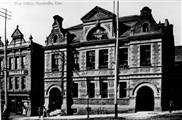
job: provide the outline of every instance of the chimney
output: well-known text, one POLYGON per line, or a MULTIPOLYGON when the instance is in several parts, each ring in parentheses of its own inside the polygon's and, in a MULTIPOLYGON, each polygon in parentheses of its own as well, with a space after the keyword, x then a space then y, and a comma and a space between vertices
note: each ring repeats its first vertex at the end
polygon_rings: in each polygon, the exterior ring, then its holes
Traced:
POLYGON ((140 10, 140 15, 143 16, 150 16, 152 11, 149 7, 145 6, 147 7, 142 8, 142 10, 140 10))
POLYGON ((165 24, 164 25, 165 27, 169 26, 169 23, 168 19, 165 19, 165 24))
POLYGON ((62 24, 63 18, 58 15, 54 15, 56 16, 53 16, 54 21, 53 26, 57 26, 57 25, 61 28, 62 28, 62 24))

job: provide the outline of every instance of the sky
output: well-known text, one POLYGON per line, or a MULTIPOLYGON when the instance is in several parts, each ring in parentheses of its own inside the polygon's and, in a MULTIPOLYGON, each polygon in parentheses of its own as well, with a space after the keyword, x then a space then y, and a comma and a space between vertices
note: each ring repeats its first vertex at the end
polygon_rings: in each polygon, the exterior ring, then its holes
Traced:
MULTIPOLYGON (((63 28, 66 28, 82 23, 81 18, 96 6, 99 6, 112 12, 113 12, 113 0, 57 0, 0 0, 0 6, 0 11, 4 11, 1 8, 6 8, 10 11, 11 19, 7 21, 7 37, 10 42, 12 40, 11 36, 18 24, 20 31, 24 34, 24 38, 27 42, 31 34, 33 37, 33 41, 42 45, 46 45, 45 44, 46 37, 50 34, 52 28, 53 20, 53 15, 59 15, 64 18, 63 23, 63 28)), ((182 2, 179 0, 149 0, 119 0, 119 11, 120 17, 124 16, 133 15, 139 15, 140 11, 143 7, 147 6, 152 9, 152 14, 157 23, 160 21, 162 22, 166 19, 168 19, 170 24, 174 24, 174 31, 175 45, 182 45, 182 6, 182 2)), ((0 16, 0 35, 3 42, 4 40, 4 18, 0 16)))

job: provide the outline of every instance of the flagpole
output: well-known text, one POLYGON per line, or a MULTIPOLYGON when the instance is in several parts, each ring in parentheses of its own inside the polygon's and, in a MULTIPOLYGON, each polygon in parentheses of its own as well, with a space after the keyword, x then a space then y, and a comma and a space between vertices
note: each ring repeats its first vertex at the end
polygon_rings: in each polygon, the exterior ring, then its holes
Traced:
POLYGON ((116 13, 117 11, 116 20, 116 38, 115 53, 115 79, 114 86, 115 92, 114 90, 115 94, 114 100, 115 112, 115 118, 119 117, 118 116, 118 107, 117 100, 118 96, 117 98, 118 94, 117 96, 118 92, 118 53, 119 39, 119 25, 118 27, 119 21, 119 0, 117 2, 117 9, 116 13))

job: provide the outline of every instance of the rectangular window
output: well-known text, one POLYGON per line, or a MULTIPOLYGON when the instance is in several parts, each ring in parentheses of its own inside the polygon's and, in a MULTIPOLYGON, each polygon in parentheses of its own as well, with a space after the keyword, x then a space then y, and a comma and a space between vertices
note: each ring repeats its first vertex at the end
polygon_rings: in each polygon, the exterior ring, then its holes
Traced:
POLYGON ((9 59, 9 69, 12 70, 13 68, 13 58, 11 56, 9 59))
POLYGON ((108 96, 108 83, 106 82, 102 82, 101 88, 102 92, 101 94, 101 98, 107 98, 108 96))
POLYGON ((104 80, 107 80, 107 77, 101 77, 99 78, 100 84, 100 92, 101 98, 107 98, 108 96, 108 83, 104 80))
POLYGON ((74 68, 75 70, 79 70, 79 52, 75 52, 74 55, 74 68))
POLYGON ((76 97, 77 99, 78 95, 78 83, 73 83, 73 97, 76 97))
POLYGON ((102 49, 104 50, 99 50, 99 69, 106 68, 108 68, 108 49, 102 49))
POLYGON ((52 54, 52 71, 59 71, 59 54, 52 54))
POLYGON ((95 83, 93 83, 89 82, 89 98, 94 98, 95 96, 95 83))
POLYGON ((25 64, 26 60, 25 61, 25 56, 22 56, 21 59, 21 68, 24 69, 25 68, 25 64))
POLYGON ((120 48, 119 50, 119 54, 118 59, 119 57, 119 61, 118 64, 119 62, 119 67, 127 68, 128 66, 128 48, 120 48))
POLYGON ((149 45, 141 45, 140 48, 140 66, 151 66, 151 46, 149 45))
POLYGON ((120 82, 119 85, 119 89, 120 87, 119 92, 119 97, 122 98, 126 97, 127 96, 127 92, 126 87, 127 89, 127 83, 125 82, 120 82))
POLYGON ((17 77, 15 77, 15 89, 19 89, 19 78, 17 77))
POLYGON ((0 58, 0 69, 2 72, 3 69, 3 65, 4 67, 3 63, 4 65, 3 58, 0 58))
POLYGON ((24 77, 22 77, 21 82, 21 88, 22 90, 26 88, 26 78, 24 77))
POLYGON ((94 78, 90 77, 88 78, 87 79, 87 93, 89 98, 91 98, 95 97, 95 84, 91 82, 94 81, 94 78))
POLYGON ((20 57, 15 57, 15 69, 20 69, 20 57))
POLYGON ((9 79, 9 90, 13 89, 13 78, 11 76, 9 79))
POLYGON ((87 51, 86 54, 86 68, 89 69, 95 69, 95 51, 94 50, 92 51, 87 51))

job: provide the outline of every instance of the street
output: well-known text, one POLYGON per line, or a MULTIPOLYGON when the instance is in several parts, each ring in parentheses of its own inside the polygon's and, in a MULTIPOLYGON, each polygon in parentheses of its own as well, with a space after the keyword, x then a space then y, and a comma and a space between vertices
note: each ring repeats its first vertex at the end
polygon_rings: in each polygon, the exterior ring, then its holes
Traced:
MULTIPOLYGON (((182 118, 182 112, 181 110, 179 111, 175 111, 171 113, 168 112, 170 111, 158 112, 146 112, 130 113, 126 113, 118 114, 118 118, 116 119, 114 118, 114 114, 105 114, 99 115, 101 114, 97 115, 90 115, 90 120, 181 120, 182 118)), ((43 118, 45 120, 54 120, 52 119, 57 120, 88 120, 87 115, 73 115, 71 116, 59 116, 43 118)), ((9 120, 40 120, 40 117, 20 117, 22 116, 16 117, 11 117, 13 116, 9 117, 12 118, 9 120)))

